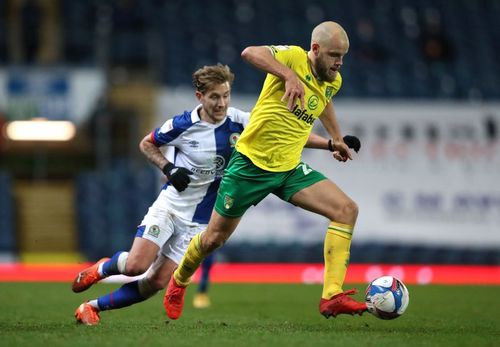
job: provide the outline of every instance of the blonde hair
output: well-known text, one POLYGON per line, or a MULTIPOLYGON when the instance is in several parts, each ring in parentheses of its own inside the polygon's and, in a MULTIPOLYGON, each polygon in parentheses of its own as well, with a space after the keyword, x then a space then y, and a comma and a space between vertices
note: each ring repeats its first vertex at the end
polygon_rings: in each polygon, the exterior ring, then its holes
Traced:
POLYGON ((234 80, 234 75, 231 71, 228 65, 223 65, 219 63, 217 65, 205 66, 195 71, 192 76, 192 83, 196 90, 202 93, 205 93, 216 85, 219 85, 229 81, 230 86, 234 80))

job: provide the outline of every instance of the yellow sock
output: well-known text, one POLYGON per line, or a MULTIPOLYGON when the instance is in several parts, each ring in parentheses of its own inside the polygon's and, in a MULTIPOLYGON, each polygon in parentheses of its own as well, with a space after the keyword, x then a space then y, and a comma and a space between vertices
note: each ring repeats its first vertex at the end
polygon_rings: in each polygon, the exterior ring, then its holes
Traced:
POLYGON ((350 246, 352 237, 353 227, 352 225, 343 224, 331 221, 324 242, 324 260, 325 264, 324 275, 324 283, 323 287, 322 298, 329 299, 333 296, 342 292, 343 291, 342 287, 348 267, 350 255, 350 246))
POLYGON ((190 242, 187 250, 180 263, 178 267, 173 274, 176 282, 182 286, 187 286, 190 282, 192 276, 202 262, 206 255, 200 250, 201 237, 201 233, 196 234, 190 242))

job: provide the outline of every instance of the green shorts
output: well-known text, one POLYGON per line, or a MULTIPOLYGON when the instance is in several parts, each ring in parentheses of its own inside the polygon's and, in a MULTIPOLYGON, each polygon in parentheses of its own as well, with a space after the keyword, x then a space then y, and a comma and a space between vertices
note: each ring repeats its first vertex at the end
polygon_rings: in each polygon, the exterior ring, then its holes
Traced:
POLYGON ((241 217, 250 206, 256 205, 270 193, 274 194, 284 201, 288 201, 295 193, 320 181, 326 179, 324 175, 312 169, 306 164, 301 161, 293 170, 282 172, 272 172, 264 170, 254 165, 249 158, 240 153, 235 150, 232 155, 221 182, 218 193, 215 205, 215 209, 220 215, 232 218, 241 217))

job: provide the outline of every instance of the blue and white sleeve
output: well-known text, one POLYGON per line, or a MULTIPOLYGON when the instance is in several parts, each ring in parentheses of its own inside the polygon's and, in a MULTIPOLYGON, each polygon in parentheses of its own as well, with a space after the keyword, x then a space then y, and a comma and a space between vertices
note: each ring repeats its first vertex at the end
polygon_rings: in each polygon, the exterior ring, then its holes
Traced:
POLYGON ((172 117, 174 118, 168 120, 160 127, 154 130, 151 135, 153 142, 159 147, 166 145, 174 146, 180 143, 181 134, 185 132, 193 124, 190 116, 187 112, 185 114, 178 116, 172 117))

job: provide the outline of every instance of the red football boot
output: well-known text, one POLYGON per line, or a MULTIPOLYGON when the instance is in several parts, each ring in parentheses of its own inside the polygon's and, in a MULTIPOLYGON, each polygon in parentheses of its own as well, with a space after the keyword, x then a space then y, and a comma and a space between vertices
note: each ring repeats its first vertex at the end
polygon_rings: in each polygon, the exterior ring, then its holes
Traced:
POLYGON ((367 307, 366 303, 359 302, 348 296, 354 294, 358 291, 356 289, 352 289, 345 292, 337 294, 330 299, 321 299, 319 307, 320 313, 327 318, 331 317, 331 316, 335 317, 340 314, 350 314, 352 315, 357 314, 362 315, 363 312, 367 311, 367 307))
POLYGON ((187 287, 182 286, 178 285, 174 278, 174 276, 172 275, 164 297, 164 306, 168 317, 174 320, 179 318, 181 316, 184 304, 184 297, 187 287))

